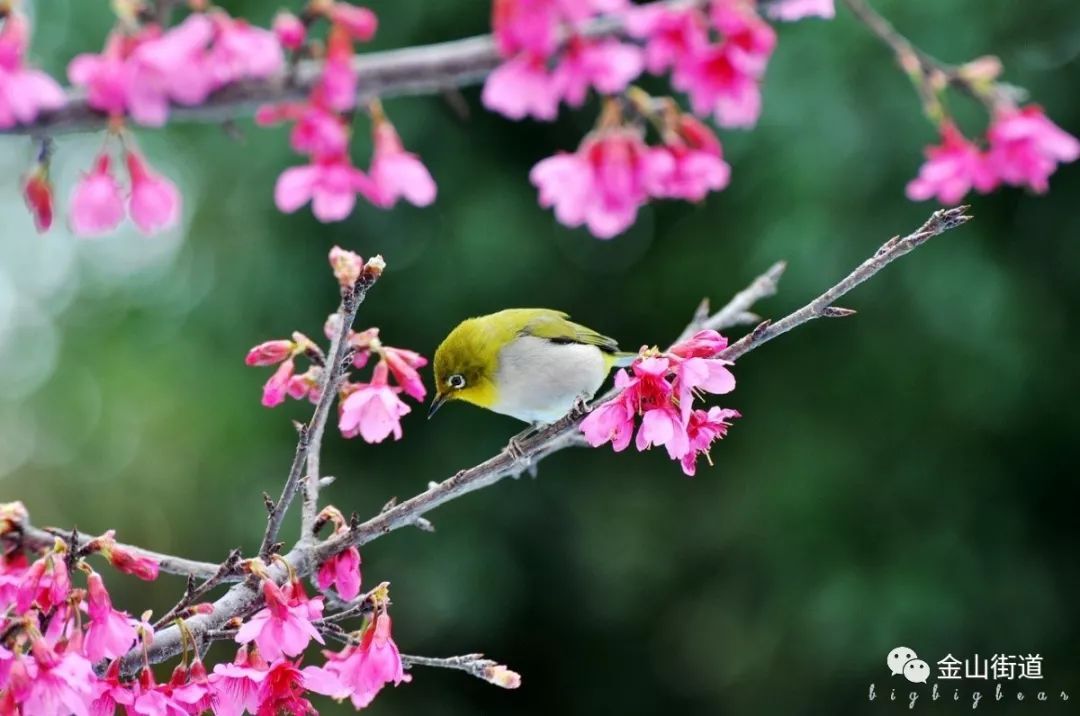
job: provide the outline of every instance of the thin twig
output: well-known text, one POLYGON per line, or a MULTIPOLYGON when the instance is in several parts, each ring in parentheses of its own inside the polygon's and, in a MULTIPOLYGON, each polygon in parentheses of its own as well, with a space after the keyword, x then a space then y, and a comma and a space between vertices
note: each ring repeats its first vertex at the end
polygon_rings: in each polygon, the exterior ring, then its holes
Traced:
POLYGON ((401 659, 406 669, 418 666, 459 670, 490 683, 509 689, 518 688, 521 682, 520 676, 506 667, 490 659, 486 659, 483 654, 478 653, 450 657, 438 658, 402 654, 401 659))
POLYGON ((203 583, 196 586, 193 577, 189 575, 187 587, 181 599, 153 625, 155 630, 179 617, 184 618, 189 615, 184 612, 200 599, 219 585, 226 582, 229 578, 237 576, 237 568, 240 562, 241 553, 239 549, 234 549, 229 554, 227 558, 220 566, 216 574, 206 579, 203 583))
POLYGON ((916 45, 894 27, 890 21, 879 13, 864 0, 842 0, 855 18, 893 52, 901 68, 910 75, 924 107, 932 115, 940 103, 934 87, 950 85, 979 101, 992 111, 996 102, 1024 94, 1021 89, 1000 83, 991 83, 983 87, 976 87, 959 66, 941 61, 916 45))
POLYGON ((756 315, 749 312, 750 308, 761 299, 775 295, 777 291, 778 283, 786 268, 786 261, 777 261, 765 272, 756 278, 749 286, 738 293, 722 308, 714 314, 709 314, 707 298, 702 302, 693 318, 675 342, 679 342, 688 338, 700 330, 709 329, 720 331, 727 328, 760 320, 756 315))
MULTIPOLYGON (((337 314, 339 318, 338 329, 332 339, 327 366, 323 369, 324 381, 321 387, 320 399, 308 427, 310 442, 307 458, 307 474, 305 478, 305 497, 302 513, 301 541, 314 540, 314 527, 318 512, 318 498, 320 486, 320 460, 322 439, 333 401, 350 366, 348 339, 360 305, 365 299, 367 292, 379 277, 379 272, 364 271, 353 289, 345 291, 337 314)), ((382 259, 376 256, 377 261, 381 264, 382 259)))
MULTIPOLYGON (((187 559, 130 545, 117 543, 117 547, 130 552, 136 556, 151 559, 158 563, 159 569, 164 572, 184 576, 191 576, 201 579, 207 579, 215 575, 220 565, 215 563, 187 559)), ((53 545, 57 537, 65 538, 70 534, 70 530, 60 530, 36 528, 30 525, 23 525, 20 532, 16 535, 24 546, 31 549, 46 549, 53 545)), ((81 534, 78 540, 80 550, 95 537, 81 534)))

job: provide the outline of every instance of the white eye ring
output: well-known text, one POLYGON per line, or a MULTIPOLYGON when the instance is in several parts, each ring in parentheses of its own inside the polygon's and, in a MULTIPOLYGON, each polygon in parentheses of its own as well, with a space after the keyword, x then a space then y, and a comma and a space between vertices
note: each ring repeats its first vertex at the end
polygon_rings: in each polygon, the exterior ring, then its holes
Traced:
POLYGON ((447 382, 450 387, 454 389, 460 389, 465 387, 466 382, 464 377, 459 374, 455 374, 448 378, 447 382))

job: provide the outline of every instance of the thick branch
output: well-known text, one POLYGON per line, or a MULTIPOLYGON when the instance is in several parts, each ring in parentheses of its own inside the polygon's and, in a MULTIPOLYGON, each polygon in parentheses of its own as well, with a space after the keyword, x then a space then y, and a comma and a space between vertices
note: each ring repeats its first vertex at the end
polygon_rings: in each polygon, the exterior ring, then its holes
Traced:
MULTIPOLYGON (((438 94, 452 88, 478 84, 502 61, 491 35, 481 35, 464 39, 393 50, 358 54, 352 61, 360 79, 357 103, 362 104, 373 99, 398 96, 438 94)), ((194 107, 174 106, 170 111, 170 122, 220 122, 251 114, 261 104, 302 100, 315 84, 321 71, 321 61, 305 60, 298 64, 291 80, 286 73, 268 80, 241 82, 221 89, 202 104, 194 107)), ((62 109, 42 115, 35 123, 0 130, 0 134, 36 135, 99 130, 105 128, 109 118, 90 107, 83 92, 72 87, 68 92, 68 102, 62 109)), ((617 35, 622 31, 622 19, 606 16, 584 24, 580 30, 582 34, 593 36, 617 35)), ((668 4, 677 4, 672 0, 663 0, 668 4)))

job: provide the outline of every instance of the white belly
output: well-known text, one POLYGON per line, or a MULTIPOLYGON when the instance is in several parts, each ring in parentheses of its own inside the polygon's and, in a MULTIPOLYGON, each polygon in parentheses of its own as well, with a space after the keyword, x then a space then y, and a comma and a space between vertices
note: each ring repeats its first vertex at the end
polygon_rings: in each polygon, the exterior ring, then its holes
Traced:
POLYGON ((499 354, 497 373, 498 400, 491 410, 529 422, 553 422, 567 413, 577 398, 591 398, 603 383, 607 372, 602 352, 596 346, 573 344, 556 344, 541 338, 523 336, 508 344, 499 354))

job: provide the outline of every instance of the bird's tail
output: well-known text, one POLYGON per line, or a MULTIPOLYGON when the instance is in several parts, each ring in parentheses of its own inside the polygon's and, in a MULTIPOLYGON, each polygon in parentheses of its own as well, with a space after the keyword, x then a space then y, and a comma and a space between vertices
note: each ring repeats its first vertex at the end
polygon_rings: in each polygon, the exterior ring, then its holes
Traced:
POLYGON ((617 368, 621 368, 630 366, 638 356, 638 353, 626 352, 621 351, 610 354, 610 367, 617 368))

